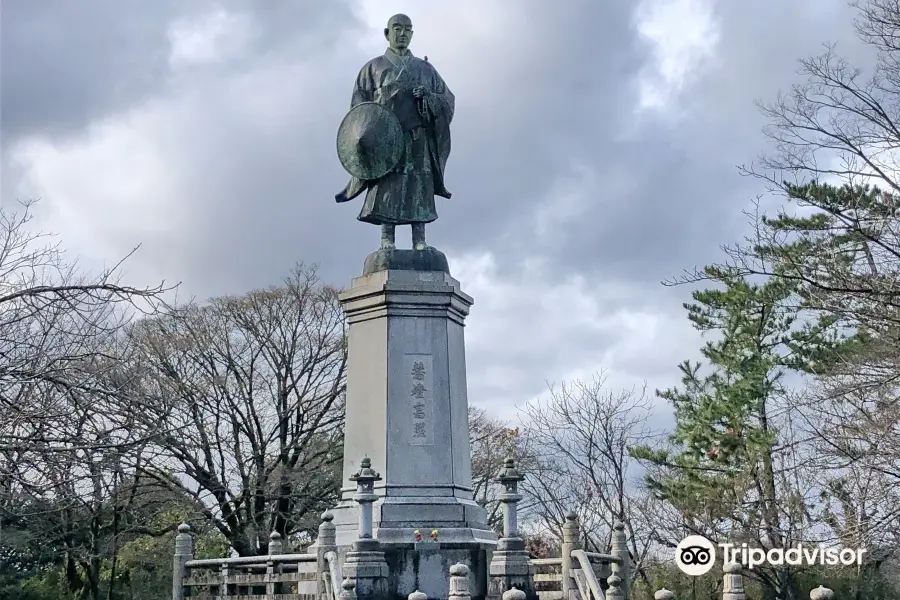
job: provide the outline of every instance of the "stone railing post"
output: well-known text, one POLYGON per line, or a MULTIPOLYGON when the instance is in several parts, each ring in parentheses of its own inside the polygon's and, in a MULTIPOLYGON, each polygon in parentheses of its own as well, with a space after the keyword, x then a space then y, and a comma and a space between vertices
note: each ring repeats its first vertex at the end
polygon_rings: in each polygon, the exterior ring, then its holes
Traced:
POLYGON ((511 587, 508 591, 504 592, 502 596, 502 600, 525 600, 526 596, 525 592, 520 590, 515 587, 511 587))
POLYGON ((175 538, 175 544, 173 566, 173 579, 172 596, 173 600, 184 600, 185 596, 184 591, 184 581, 186 574, 185 563, 193 558, 193 540, 190 531, 190 525, 183 523, 177 527, 177 534, 175 538))
POLYGON ((355 591, 355 582, 350 579, 345 579, 341 584, 341 592, 339 596, 340 600, 356 600, 357 597, 355 591))
POLYGON ((270 535, 270 540, 268 546, 268 555, 277 555, 284 554, 284 549, 283 540, 281 534, 274 530, 270 535))
POLYGON ((732 562, 724 565, 723 569, 725 574, 723 581, 722 600, 747 600, 743 584, 742 569, 740 564, 732 562))
MULTIPOLYGON (((267 575, 269 579, 267 586, 267 595, 273 595, 281 591, 281 586, 274 581, 275 575, 281 572, 281 565, 270 558, 267 562, 267 575)), ((281 534, 276 531, 272 531, 269 537, 268 550, 268 556, 280 555, 284 553, 283 542, 281 534)))
POLYGON ((270 557, 267 561, 266 566, 266 574, 267 578, 266 587, 266 594, 271 597, 281 592, 280 582, 275 581, 275 577, 280 571, 279 566, 270 553, 270 557))
POLYGON ((229 586, 230 571, 228 562, 226 562, 221 564, 218 575, 219 579, 219 596, 226 598, 230 595, 229 586))
POLYGON ((577 593, 577 583, 575 582, 573 570, 573 560, 571 554, 574 550, 581 549, 580 533, 580 529, 577 516, 573 510, 565 515, 565 521, 563 525, 563 540, 561 546, 561 587, 563 600, 575 600, 577 593))
MULTIPOLYGON (((325 576, 329 569, 326 557, 327 552, 337 552, 336 539, 336 528, 333 523, 334 515, 330 512, 326 511, 322 515, 317 537, 314 543, 310 546, 309 551, 316 553, 317 563, 317 580, 318 598, 322 599, 331 597, 326 587, 327 584, 325 576)), ((333 587, 338 585, 342 582, 332 582, 333 587)))
POLYGON ((450 575, 448 600, 471 600, 469 588, 469 582, 468 578, 469 570, 465 564, 458 563, 451 566, 449 570, 450 575))
POLYGON ((407 600, 427 600, 427 594, 417 590, 408 595, 407 600))
POLYGON ((674 600, 675 596, 673 592, 664 588, 655 592, 654 597, 655 600, 674 600))
POLYGON ((818 588, 816 588, 810 592, 810 600, 834 600, 834 592, 830 589, 820 585, 818 588))
POLYGON ((631 557, 628 548, 624 522, 616 521, 613 526, 610 554, 620 558, 620 564, 613 563, 611 566, 612 575, 616 575, 620 580, 620 586, 623 594, 622 598, 630 598, 631 557))
POLYGON ((614 573, 607 578, 607 581, 609 587, 605 594, 607 600, 624 600, 627 598, 625 589, 624 588, 624 581, 614 573))
POLYGON ((503 535, 498 541, 489 566, 488 599, 493 600, 501 600, 503 592, 514 587, 525 594, 527 600, 537 600, 533 577, 533 572, 524 541, 518 536, 517 525, 517 504, 523 497, 518 492, 518 483, 525 478, 516 468, 514 459, 507 458, 496 479, 504 487, 498 499, 502 502, 503 518, 503 535))
POLYGON ((371 460, 367 457, 362 459, 360 469, 348 479, 357 483, 357 493, 352 497, 359 505, 359 538, 352 544, 347 554, 342 571, 344 576, 355 581, 355 596, 361 600, 386 600, 388 593, 388 565, 378 540, 373 537, 373 504, 377 497, 374 491, 374 482, 381 480, 381 476, 371 468, 371 460))

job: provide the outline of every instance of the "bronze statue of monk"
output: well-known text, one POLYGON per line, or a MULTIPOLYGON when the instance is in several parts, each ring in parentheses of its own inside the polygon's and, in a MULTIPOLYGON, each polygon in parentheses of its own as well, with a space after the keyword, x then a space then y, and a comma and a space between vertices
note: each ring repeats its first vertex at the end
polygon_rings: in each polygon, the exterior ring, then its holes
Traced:
POLYGON ((428 61, 413 56, 408 49, 413 33, 411 20, 406 15, 398 14, 390 18, 384 31, 389 47, 384 54, 371 60, 362 67, 356 80, 351 101, 351 109, 365 102, 375 102, 391 111, 398 118, 402 131, 402 146, 396 166, 377 179, 369 180, 353 177, 344 190, 335 196, 337 202, 345 202, 355 198, 365 191, 366 195, 358 220, 382 225, 382 249, 394 248, 396 225, 411 224, 413 249, 425 250, 425 224, 438 219, 434 196, 452 197, 444 183, 444 171, 451 147, 449 126, 454 112, 454 97, 437 71, 428 61))

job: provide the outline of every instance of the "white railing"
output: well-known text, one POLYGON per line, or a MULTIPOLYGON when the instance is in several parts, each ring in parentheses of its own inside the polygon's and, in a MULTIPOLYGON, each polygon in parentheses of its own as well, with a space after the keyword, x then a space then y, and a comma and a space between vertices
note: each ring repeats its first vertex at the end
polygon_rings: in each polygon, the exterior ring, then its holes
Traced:
POLYGON ((325 590, 327 600, 339 600, 341 592, 341 585, 343 580, 340 563, 337 553, 333 551, 329 551, 324 556, 328 568, 321 574, 326 583, 325 590))
POLYGON ((180 583, 180 598, 208 595, 224 599, 256 598, 260 597, 273 598, 283 595, 298 595, 315 594, 316 554, 273 554, 256 556, 210 559, 194 559, 183 562, 183 576, 180 583))
POLYGON ((606 597, 595 574, 591 559, 594 558, 596 562, 613 564, 621 561, 620 557, 597 553, 590 553, 580 549, 576 549, 571 552, 572 558, 576 560, 579 566, 574 577, 582 600, 606 600, 606 597))
POLYGON ((190 568, 220 568, 224 566, 246 567, 259 566, 265 566, 270 562, 284 564, 294 564, 310 562, 316 562, 316 555, 312 554, 279 554, 277 555, 263 555, 243 557, 218 558, 214 559, 194 559, 186 561, 185 567, 190 568))

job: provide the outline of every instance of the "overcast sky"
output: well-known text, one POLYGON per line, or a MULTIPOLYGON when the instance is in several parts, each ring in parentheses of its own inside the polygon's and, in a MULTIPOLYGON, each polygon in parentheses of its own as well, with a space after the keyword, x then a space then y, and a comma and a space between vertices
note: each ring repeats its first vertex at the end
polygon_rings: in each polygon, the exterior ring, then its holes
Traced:
MULTIPOLYGON (((843 54, 860 54, 845 0, 555 0, 280 0, 274 3, 249 0, 4 0, 0 17, 2 203, 41 196, 38 213, 42 227, 57 232, 70 252, 94 267, 115 262, 139 242, 143 246, 125 269, 131 284, 181 280, 185 293, 204 298, 278 284, 296 261, 319 263, 324 280, 343 286, 360 273, 364 257, 378 246, 378 227, 355 221, 361 199, 337 206, 332 198, 347 182, 335 154, 335 129, 349 106, 352 83, 360 66, 386 48, 382 32, 388 16, 403 11, 414 21, 413 53, 428 56, 457 97, 452 150, 445 178, 454 198, 437 200, 440 219, 428 228, 428 242, 449 255, 452 273, 475 299, 466 334, 470 401, 507 417, 553 382, 607 370, 610 386, 666 387, 677 381, 677 362, 696 356, 700 342, 680 308, 691 290, 662 288, 659 280, 721 258, 718 247, 742 236, 743 210, 762 189, 734 169, 767 150, 754 100, 769 100, 794 81, 798 58, 819 51, 825 41, 839 41, 843 54)), ((409 246, 409 228, 400 228, 397 242, 409 246)))

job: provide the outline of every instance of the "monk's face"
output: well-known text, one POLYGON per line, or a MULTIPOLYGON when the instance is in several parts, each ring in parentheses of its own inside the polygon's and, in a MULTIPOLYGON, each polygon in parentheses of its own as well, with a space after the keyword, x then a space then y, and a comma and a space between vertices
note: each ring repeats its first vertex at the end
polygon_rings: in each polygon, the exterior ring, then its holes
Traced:
POLYGON ((406 15, 394 15, 389 21, 384 33, 387 40, 391 48, 395 50, 402 50, 408 48, 412 38, 413 32, 411 20, 406 15))

